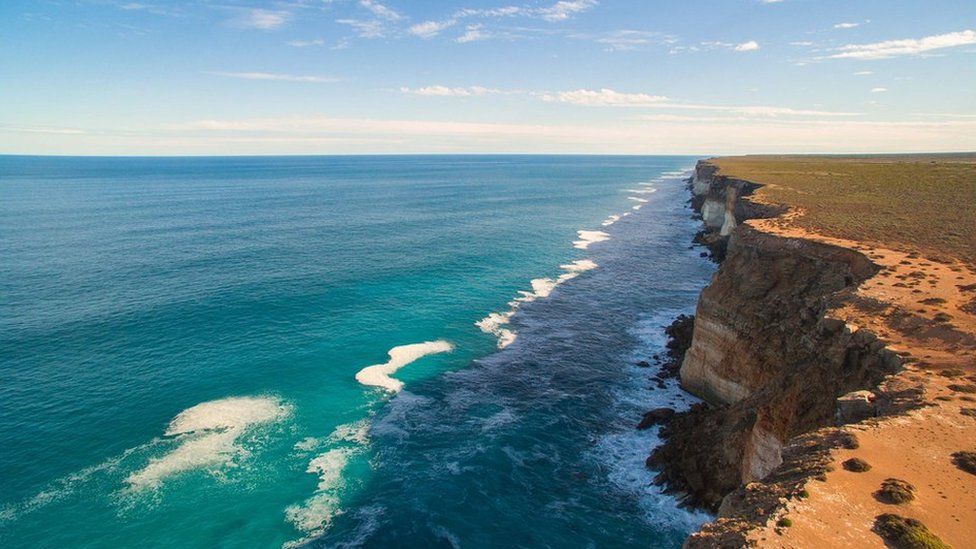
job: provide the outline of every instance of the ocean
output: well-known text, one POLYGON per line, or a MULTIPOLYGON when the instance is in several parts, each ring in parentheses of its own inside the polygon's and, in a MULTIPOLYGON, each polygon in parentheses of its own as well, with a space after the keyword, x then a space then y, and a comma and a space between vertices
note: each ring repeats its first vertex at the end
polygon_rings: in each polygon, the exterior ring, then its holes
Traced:
POLYGON ((637 363, 663 351, 663 326, 690 310, 715 267, 689 246, 695 230, 684 182, 695 158, 656 156, 433 156, 102 158, 0 156, 0 546, 7 547, 677 547, 707 516, 681 509, 657 488, 642 463, 657 441, 656 429, 635 431, 642 412, 660 406, 687 407, 692 401, 670 379, 662 390, 637 363))

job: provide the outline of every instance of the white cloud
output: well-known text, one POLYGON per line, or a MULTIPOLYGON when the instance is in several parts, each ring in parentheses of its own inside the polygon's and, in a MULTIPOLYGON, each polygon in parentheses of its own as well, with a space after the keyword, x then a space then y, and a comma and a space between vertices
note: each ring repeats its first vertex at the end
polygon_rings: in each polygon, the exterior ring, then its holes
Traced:
POLYGON ((256 72, 212 72, 211 74, 234 78, 250 80, 277 81, 316 83, 327 83, 336 82, 340 80, 334 77, 311 75, 300 75, 276 73, 256 72))
POLYGON ((759 49, 759 44, 755 41, 747 41, 739 44, 734 47, 734 51, 740 52, 744 52, 755 51, 759 49))
POLYGON ((468 25, 464 34, 457 38, 456 41, 460 43, 466 43, 491 39, 492 35, 491 34, 483 30, 483 25, 478 24, 476 25, 468 25))
POLYGON ((546 102, 564 103, 582 106, 605 107, 640 107, 660 104, 669 100, 667 97, 642 93, 627 93, 619 92, 605 88, 598 90, 592 90, 580 89, 572 91, 546 92, 540 94, 541 99, 546 102))
POLYGON ((869 71, 865 70, 866 71, 858 71, 853 73, 853 75, 858 76, 864 76, 873 75, 874 73, 873 71, 869 71))
POLYGON ((539 92, 532 94, 540 97, 544 102, 561 103, 589 107, 623 107, 657 109, 712 111, 732 113, 744 116, 764 118, 773 118, 787 116, 847 117, 861 115, 854 112, 841 112, 758 105, 734 106, 685 103, 672 101, 668 97, 643 93, 626 93, 604 88, 600 90, 591 90, 581 89, 572 91, 552 92, 539 92))
POLYGON ((813 46, 815 42, 809 41, 793 41, 795 42, 790 42, 790 45, 795 46, 806 47, 813 46))
POLYGON ((779 3, 783 0, 758 0, 761 2, 759 3, 768 4, 779 3))
POLYGON ((827 56, 827 58, 840 59, 853 59, 872 60, 896 57, 917 55, 936 50, 967 45, 976 44, 976 31, 970 30, 954 32, 915 39, 892 40, 874 43, 845 45, 836 49, 837 53, 827 56))
POLYGON ((286 11, 259 9, 247 9, 240 12, 238 16, 230 20, 228 24, 235 27, 245 29, 271 30, 279 28, 288 22, 291 18, 291 13, 286 11))
POLYGON ((871 93, 883 93, 888 91, 888 89, 883 87, 877 87, 870 89, 871 93))
POLYGON ((396 11, 374 0, 360 0, 359 5, 368 10, 376 16, 391 21, 396 21, 404 18, 402 15, 396 11))
POLYGON ((481 96, 505 93, 498 89, 479 86, 459 87, 449 87, 437 85, 418 88, 401 87, 400 92, 407 94, 426 96, 451 96, 460 97, 481 96))
POLYGON ((548 21, 560 21, 568 19, 574 15, 588 10, 597 5, 597 0, 561 0, 548 7, 538 9, 537 12, 540 17, 548 21))
POLYGON ((444 30, 453 26, 458 22, 454 19, 442 21, 427 21, 413 25, 407 30, 411 34, 426 39, 432 38, 438 35, 444 30))
POLYGON ((632 30, 625 30, 614 31, 605 36, 599 37, 595 41, 606 46, 608 51, 628 51, 637 49, 642 46, 653 44, 667 43, 669 39, 655 32, 632 30))
POLYGON ((321 39, 315 39, 311 40, 292 40, 285 43, 288 45, 294 47, 300 48, 318 46, 324 45, 324 41, 321 39))
POLYGON ((88 133, 83 130, 72 128, 40 127, 36 126, 8 126, 0 125, 0 131, 8 132, 45 134, 66 135, 82 135, 88 133))
POLYGON ((860 23, 854 22, 844 22, 833 25, 833 29, 846 29, 855 28, 861 25, 860 23))

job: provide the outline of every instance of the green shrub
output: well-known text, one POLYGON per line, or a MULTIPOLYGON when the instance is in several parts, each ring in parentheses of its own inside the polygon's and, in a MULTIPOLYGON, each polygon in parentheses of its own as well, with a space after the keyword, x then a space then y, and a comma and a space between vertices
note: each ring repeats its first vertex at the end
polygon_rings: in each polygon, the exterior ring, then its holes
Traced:
POLYGON ((960 451, 952 454, 953 462, 956 466, 966 472, 976 475, 976 452, 960 451))
POLYGON ((884 481, 881 487, 875 494, 876 498, 884 503, 895 504, 902 504, 914 500, 915 487, 907 482, 899 479, 889 478, 884 481))
POLYGON ((785 528, 791 527, 793 524, 792 520, 789 518, 784 517, 780 519, 779 519, 776 524, 778 527, 785 528))
POLYGON ((842 465, 845 470, 858 473, 865 472, 871 470, 871 466, 865 460, 855 457, 844 461, 842 465))
POLYGON ((915 519, 907 518, 892 514, 884 514, 876 517, 875 530, 888 544, 896 549, 949 549, 951 548, 932 533, 919 521, 915 519))

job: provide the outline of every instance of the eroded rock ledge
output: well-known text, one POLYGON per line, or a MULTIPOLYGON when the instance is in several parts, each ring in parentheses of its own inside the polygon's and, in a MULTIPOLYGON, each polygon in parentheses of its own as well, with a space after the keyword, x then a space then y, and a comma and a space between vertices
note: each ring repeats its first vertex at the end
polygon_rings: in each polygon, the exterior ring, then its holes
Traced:
POLYGON ((755 203, 748 197, 760 185, 717 175, 714 165, 701 161, 690 183, 693 207, 701 214, 705 229, 697 239, 710 247, 721 266, 699 298, 690 348, 686 352, 680 369, 681 386, 706 402, 667 421, 660 431, 665 442, 646 460, 649 467, 658 471, 657 481, 683 497, 684 503, 718 512, 719 519, 702 529, 712 537, 692 536, 686 545, 732 543, 721 536, 741 530, 775 498, 788 497, 805 476, 816 475, 821 453, 844 437, 824 431, 816 438, 810 434, 842 422, 846 412, 838 409, 838 398, 854 391, 872 388, 877 396, 870 409, 899 405, 905 396, 877 389, 885 377, 900 370, 901 360, 870 332, 829 317, 828 312, 854 297, 855 287, 878 272, 879 267, 859 251, 804 239, 775 236, 742 224, 746 219, 779 215, 786 209, 755 203), (768 496, 766 503, 756 504, 758 493, 768 496), (768 486, 753 482, 766 479, 768 486))

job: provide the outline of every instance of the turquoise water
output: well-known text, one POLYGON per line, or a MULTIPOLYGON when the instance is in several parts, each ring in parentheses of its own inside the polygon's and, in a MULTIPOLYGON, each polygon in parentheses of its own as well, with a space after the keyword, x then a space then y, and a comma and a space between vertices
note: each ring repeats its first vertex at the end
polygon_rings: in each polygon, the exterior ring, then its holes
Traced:
POLYGON ((695 229, 679 174, 695 162, 687 157, 395 156, 387 157, 111 158, 0 157, 0 503, 0 545, 7 547, 279 547, 286 545, 390 547, 632 546, 675 547, 704 517, 683 511, 653 486, 642 464, 656 437, 632 430, 642 411, 659 405, 688 403, 672 384, 659 390, 634 363, 660 351, 662 325, 691 307, 713 268, 687 245, 695 229), (387 361, 393 348, 401 369, 358 382, 356 372, 387 361))

